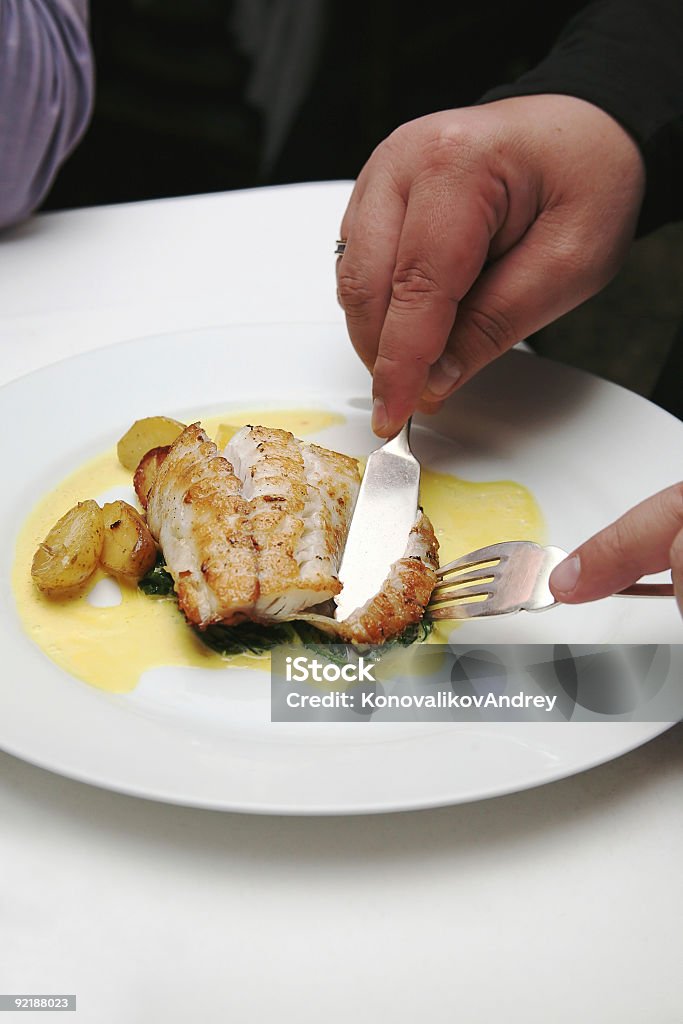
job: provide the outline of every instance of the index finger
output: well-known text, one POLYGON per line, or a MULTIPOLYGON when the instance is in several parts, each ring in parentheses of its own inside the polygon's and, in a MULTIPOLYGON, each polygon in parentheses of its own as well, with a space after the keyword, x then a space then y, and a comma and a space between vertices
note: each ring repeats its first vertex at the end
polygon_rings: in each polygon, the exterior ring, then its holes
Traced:
MULTIPOLYGON (((643 575, 661 571, 672 566, 672 551, 679 535, 683 530, 683 482, 660 492, 640 503, 612 524, 585 542, 554 570, 549 580, 552 593, 564 603, 579 603, 599 599, 617 592, 633 583, 643 575)), ((675 567, 677 572, 681 570, 677 562, 675 567)))
POLYGON ((367 367, 372 370, 377 354, 379 339, 391 293, 391 280, 401 228, 405 211, 405 202, 389 174, 381 168, 372 172, 366 167, 360 177, 342 222, 341 237, 346 240, 346 248, 336 267, 338 299, 345 313, 349 335, 356 351, 367 367))
POLYGON ((455 319, 458 303, 475 281, 485 262, 493 229, 487 220, 481 196, 469 188, 456 192, 451 181, 432 177, 414 183, 411 188, 398 246, 392 282, 391 296, 381 332, 373 376, 373 429, 381 436, 393 436, 414 411, 427 382, 430 367, 442 353, 455 319))

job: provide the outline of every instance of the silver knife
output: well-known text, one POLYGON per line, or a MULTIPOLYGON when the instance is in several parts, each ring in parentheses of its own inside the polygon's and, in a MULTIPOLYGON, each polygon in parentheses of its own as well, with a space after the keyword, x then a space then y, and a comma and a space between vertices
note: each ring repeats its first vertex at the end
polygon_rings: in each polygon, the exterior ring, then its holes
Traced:
POLYGON ((409 535, 417 516, 420 476, 420 465, 410 449, 410 419, 397 436, 370 454, 360 487, 338 575, 343 585, 341 593, 335 598, 336 605, 335 620, 342 621, 379 591, 393 563, 404 555, 409 535))

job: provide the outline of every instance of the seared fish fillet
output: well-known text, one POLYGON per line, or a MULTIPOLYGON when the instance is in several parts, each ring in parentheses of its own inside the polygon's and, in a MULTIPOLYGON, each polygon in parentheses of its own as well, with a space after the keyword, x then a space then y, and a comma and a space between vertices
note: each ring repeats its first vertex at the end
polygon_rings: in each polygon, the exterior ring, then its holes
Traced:
POLYGON ((327 601, 342 589, 336 574, 359 486, 358 466, 355 460, 298 440, 289 432, 261 427, 245 427, 229 441, 224 458, 197 423, 183 431, 162 463, 148 497, 148 525, 159 542, 174 580, 181 607, 189 621, 203 628, 215 622, 231 624, 248 619, 265 622, 289 618, 295 612, 327 601))
POLYGON ((345 642, 377 644, 401 633, 409 625, 421 619, 437 580, 438 545, 429 519, 420 511, 410 534, 404 556, 393 565, 379 593, 341 623, 319 613, 319 608, 342 590, 337 574, 359 486, 357 460, 297 439, 287 431, 247 425, 231 438, 222 456, 198 423, 186 428, 161 461, 147 498, 147 521, 164 554, 166 564, 173 577, 180 606, 188 620, 202 629, 213 623, 234 624, 248 619, 264 623, 300 619, 312 622, 345 642))

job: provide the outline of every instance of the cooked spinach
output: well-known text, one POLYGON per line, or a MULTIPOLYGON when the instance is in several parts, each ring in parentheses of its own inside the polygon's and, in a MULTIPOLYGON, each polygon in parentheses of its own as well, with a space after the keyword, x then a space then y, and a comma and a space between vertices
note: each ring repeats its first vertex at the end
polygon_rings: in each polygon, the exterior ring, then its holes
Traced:
POLYGON ((155 565, 138 583, 138 588, 144 592, 147 596, 168 596, 174 593, 174 582, 171 574, 167 571, 162 557, 159 557, 155 565))
POLYGON ((393 640, 388 642, 385 646, 396 644, 403 646, 408 646, 417 643, 422 643, 429 637, 434 627, 434 622, 426 613, 419 622, 409 625, 404 632, 393 640))
MULTIPOLYGON (((305 622, 296 621, 289 623, 279 623, 265 626, 249 622, 235 626, 213 625, 203 631, 195 629, 195 633, 199 640, 216 652, 225 656, 248 653, 260 654, 282 644, 300 644, 308 650, 338 664, 346 664, 354 651, 353 647, 305 622)), ((409 627, 398 637, 388 641, 384 645, 362 648, 366 658, 378 660, 396 645, 407 646, 424 641, 432 631, 433 623, 426 618, 409 627)))
POLYGON ((252 654, 259 654, 285 643, 296 643, 297 639, 296 632, 291 624, 284 623, 267 626, 249 622, 233 626, 227 626, 219 624, 211 625, 204 630, 194 629, 195 634, 200 641, 221 655, 252 654))

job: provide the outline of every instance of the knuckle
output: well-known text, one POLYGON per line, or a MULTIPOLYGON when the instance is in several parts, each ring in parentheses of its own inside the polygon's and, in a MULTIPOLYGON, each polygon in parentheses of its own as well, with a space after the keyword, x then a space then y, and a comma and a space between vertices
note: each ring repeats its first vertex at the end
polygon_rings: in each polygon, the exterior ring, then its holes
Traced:
POLYGON ((339 301, 342 307, 349 315, 360 314, 367 312, 374 298, 374 294, 366 279, 356 272, 352 270, 344 268, 342 260, 337 278, 337 292, 339 301))
POLYGON ((552 261, 553 266, 562 267, 567 275, 574 276, 580 272, 587 272, 595 261, 590 258, 600 247, 603 239, 596 240, 594 236, 594 223, 579 223, 576 211, 561 200, 549 201, 539 212, 534 225, 537 244, 544 253, 547 261, 552 261))
POLYGON ((675 517, 681 528, 683 528, 683 481, 681 481, 671 487, 672 499, 675 517))
POLYGON ((375 147, 373 154, 388 152, 392 154, 396 152, 404 152, 406 145, 412 141, 412 125, 410 121, 395 127, 386 138, 375 147))
POLYGON ((394 129, 377 150, 391 162, 403 163, 407 152, 411 154, 416 172, 434 173, 450 177, 452 173, 460 174, 477 166, 481 161, 483 148, 481 130, 477 132, 474 126, 465 121, 442 114, 431 114, 405 123, 394 129))
POLYGON ((397 263, 392 280, 392 297, 398 306, 413 306, 420 305, 440 293, 440 288, 434 275, 426 265, 412 261, 397 263))
POLYGON ((672 569, 679 573, 683 573, 683 480, 671 487, 673 508, 675 518, 678 529, 671 545, 670 552, 670 564, 672 569))
POLYGON ((608 285, 619 268, 622 259, 617 254, 608 252, 596 243, 593 236, 584 231, 578 231, 574 226, 554 225, 550 220, 547 225, 549 232, 544 238, 549 266, 556 268, 566 281, 571 281, 577 295, 583 298, 588 298, 608 285))
POLYGON ((378 354, 374 370, 375 383, 379 379, 381 379, 383 374, 391 373, 404 365, 405 359, 401 357, 400 353, 395 352, 392 348, 385 346, 378 354))
POLYGON ((633 538, 626 516, 623 516, 614 522, 612 527, 607 533, 605 537, 605 545, 610 554, 616 559, 624 560, 630 557, 633 538))
POLYGON ((512 323, 506 314, 499 309, 491 308, 487 309, 475 307, 468 310, 468 316, 472 329, 477 336, 482 339, 498 354, 502 354, 515 344, 519 339, 512 323))
POLYGON ((558 242, 554 255, 557 264, 567 279, 573 279, 576 287, 586 298, 599 291, 611 281, 617 269, 617 265, 606 258, 593 259, 588 255, 591 251, 588 244, 579 239, 572 237, 558 242))
POLYGON ((557 262, 565 268, 568 273, 576 276, 589 271, 586 246, 572 234, 558 236, 555 240, 553 248, 553 254, 557 262))
POLYGON ((671 567, 679 572, 683 572, 683 529, 681 529, 675 537, 670 549, 670 563, 671 567))
POLYGON ((455 163, 468 165, 473 162, 475 153, 474 142, 467 128, 462 125, 448 125, 440 128, 434 136, 428 149, 428 154, 431 162, 437 166, 450 167, 455 163))
POLYGON ((475 191, 481 191, 490 177, 492 168, 499 162, 495 150, 495 139, 480 131, 476 131, 473 125, 458 123, 447 123, 440 127, 424 148, 425 160, 429 167, 452 185, 462 186, 466 182, 474 183, 475 191))
POLYGON ((644 568, 641 564, 639 556, 641 545, 638 538, 634 533, 632 524, 628 515, 624 515, 599 535, 600 549, 607 565, 614 569, 619 567, 631 578, 635 580, 643 573, 644 568))

